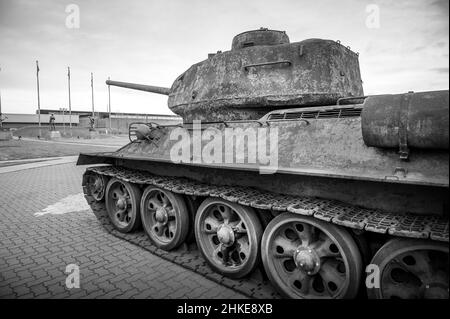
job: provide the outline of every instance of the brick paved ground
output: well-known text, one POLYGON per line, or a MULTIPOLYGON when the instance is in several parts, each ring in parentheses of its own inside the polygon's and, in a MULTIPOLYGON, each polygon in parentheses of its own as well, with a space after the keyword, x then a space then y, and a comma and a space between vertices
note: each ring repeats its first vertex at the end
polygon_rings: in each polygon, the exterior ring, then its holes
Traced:
POLYGON ((57 215, 49 214, 37 217, 34 214, 70 195, 81 193, 81 177, 85 167, 76 167, 72 164, 65 164, 0 174, 0 298, 207 298, 245 298, 241 294, 217 284, 198 274, 158 257, 139 247, 108 234, 89 210, 85 210, 57 215), (80 289, 67 289, 65 285, 66 275, 65 270, 67 265, 73 263, 80 266, 80 289))

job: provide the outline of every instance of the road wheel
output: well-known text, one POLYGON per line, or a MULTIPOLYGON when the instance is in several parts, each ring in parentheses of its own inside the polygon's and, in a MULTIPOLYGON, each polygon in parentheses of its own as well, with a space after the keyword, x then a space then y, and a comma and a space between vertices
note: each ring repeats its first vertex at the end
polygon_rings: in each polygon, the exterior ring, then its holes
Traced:
POLYGON ((379 249, 373 258, 370 264, 377 265, 379 272, 379 288, 373 287, 367 289, 368 297, 372 299, 449 299, 449 249, 448 244, 440 243, 424 240, 420 240, 401 238, 396 238, 389 241, 379 249))
POLYGON ((184 200, 181 195, 153 186, 150 186, 144 191, 141 202, 141 216, 144 229, 153 243, 160 248, 164 250, 170 250, 175 248, 185 241, 187 235, 189 230, 189 214, 184 200))
POLYGON ((136 185, 114 178, 108 182, 106 190, 106 209, 114 227, 119 231, 125 233, 133 231, 141 226, 140 209, 141 190, 136 185))
POLYGON ((240 278, 250 273, 258 264, 260 257, 260 242, 262 235, 262 226, 256 214, 253 209, 220 199, 214 198, 207 198, 200 206, 196 215, 195 222, 195 235, 198 246, 203 256, 210 266, 217 272, 232 278, 240 278))
POLYGON ((88 194, 89 194, 93 197, 95 201, 100 202, 104 200, 105 196, 105 192, 107 183, 107 179, 106 176, 95 173, 89 173, 87 177, 86 187, 88 188, 88 194))
POLYGON ((317 299, 322 298, 355 298, 361 283, 362 271, 362 259, 356 243, 348 232, 344 228, 309 217, 288 213, 284 213, 274 218, 266 228, 261 242, 262 259, 266 272, 270 280, 280 293, 289 298, 317 299))

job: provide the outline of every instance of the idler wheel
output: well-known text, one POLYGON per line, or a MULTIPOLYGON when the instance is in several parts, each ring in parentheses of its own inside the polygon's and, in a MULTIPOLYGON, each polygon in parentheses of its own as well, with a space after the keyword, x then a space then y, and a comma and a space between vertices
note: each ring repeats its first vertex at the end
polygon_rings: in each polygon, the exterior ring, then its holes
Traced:
POLYGON ((175 248, 184 242, 189 230, 189 214, 184 199, 181 195, 152 186, 148 186, 144 192, 141 201, 141 214, 144 230, 155 245, 164 250, 170 250, 175 248))
POLYGON ((108 183, 106 189, 106 209, 114 227, 120 232, 127 233, 139 228, 141 224, 141 220, 139 212, 140 208, 141 190, 136 185, 120 180, 116 178, 112 178, 108 183))
POLYGON ((379 288, 373 287, 367 289, 368 297, 375 299, 447 299, 449 298, 449 249, 448 244, 440 243, 431 241, 401 238, 396 238, 389 241, 380 248, 372 259, 371 264, 379 266, 379 288))
POLYGON ((95 201, 100 202, 104 200, 107 181, 107 179, 105 176, 95 173, 90 173, 88 176, 87 184, 86 186, 88 187, 90 195, 94 198, 95 201))
POLYGON ((202 203, 198 209, 195 220, 195 235, 198 246, 203 256, 210 266, 217 272, 232 278, 240 278, 250 273, 257 265, 259 261, 260 242, 262 235, 262 226, 256 214, 253 209, 220 199, 214 198, 208 198, 202 203))
POLYGON ((320 298, 353 298, 357 295, 361 280, 363 267, 361 255, 357 246, 351 235, 344 228, 312 218, 289 213, 283 213, 274 218, 265 229, 261 244, 262 260, 267 274, 270 280, 280 293, 287 297, 311 299, 320 298))

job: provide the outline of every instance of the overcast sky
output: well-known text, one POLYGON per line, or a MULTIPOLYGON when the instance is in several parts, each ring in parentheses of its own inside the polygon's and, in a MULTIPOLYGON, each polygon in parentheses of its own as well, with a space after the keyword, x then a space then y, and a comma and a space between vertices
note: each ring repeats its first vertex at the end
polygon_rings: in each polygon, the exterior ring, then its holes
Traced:
MULTIPOLYGON (((0 89, 2 100, 2 111, 6 113, 33 113, 37 110, 35 59, 40 62, 41 108, 53 108, 68 107, 67 88, 67 65, 72 69, 72 110, 91 110, 90 72, 94 72, 95 102, 96 109, 107 111, 107 87, 104 83, 108 76, 115 80, 170 87, 175 78, 193 64, 205 59, 208 53, 229 50, 233 36, 243 31, 265 27, 286 31, 292 42, 312 38, 339 39, 345 45, 360 53, 360 66, 366 94, 399 93, 409 91, 449 89, 449 0, 407 0, 403 1, 321 0, 308 1, 296 0, 255 0, 249 1, 221 0, 159 0, 58 1, 54 0, 0 0, 0 89), (68 28, 66 7, 74 3, 80 8, 80 28, 68 28), (379 5, 379 29, 372 18, 375 11, 370 4, 379 5)), ((166 96, 117 88, 112 88, 112 111, 172 114, 168 108, 166 96)))

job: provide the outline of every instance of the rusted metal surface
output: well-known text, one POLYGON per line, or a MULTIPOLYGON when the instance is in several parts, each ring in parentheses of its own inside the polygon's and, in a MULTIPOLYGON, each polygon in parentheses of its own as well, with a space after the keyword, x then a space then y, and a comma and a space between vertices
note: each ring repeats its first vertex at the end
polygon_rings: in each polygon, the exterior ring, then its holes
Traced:
MULTIPOLYGON (((448 168, 449 154, 443 150, 416 150, 408 163, 400 160, 396 149, 383 149, 365 146, 361 133, 361 117, 356 117, 341 118, 310 119, 306 121, 269 121, 271 129, 278 129, 278 154, 277 172, 290 174, 373 181, 392 183, 425 185, 445 187, 449 186, 449 172, 448 168)), ((171 150, 179 140, 170 140, 170 134, 177 127, 161 127, 158 143, 152 143, 145 141, 130 144, 115 153, 114 157, 136 159, 146 161, 157 161, 173 163, 171 159, 171 150)), ((185 163, 197 166, 223 168, 239 170, 259 171, 265 165, 256 158, 256 163, 249 163, 247 152, 244 157, 243 163, 226 163, 225 159, 229 151, 234 149, 225 147, 233 144, 231 137, 224 134, 222 138, 222 163, 205 163, 201 157, 185 163)), ((244 138, 246 129, 256 129, 261 126, 256 122, 234 122, 227 124, 228 128, 233 128, 235 132, 240 133, 237 138, 244 138)), ((221 132, 227 127, 223 124, 202 124, 202 130, 217 130, 221 132)), ((255 140, 249 139, 246 143, 246 149, 256 149, 255 140)), ((209 141, 201 140, 201 150, 209 141)), ((189 150, 193 150, 193 139, 190 140, 189 150)))
MULTIPOLYGON (((405 213, 447 215, 448 200, 447 196, 448 188, 440 187, 394 183, 374 182, 361 179, 346 179, 331 177, 324 177, 280 172, 272 175, 261 174, 254 170, 233 169, 216 166, 185 164, 175 164, 171 162, 159 160, 146 160, 142 157, 130 156, 116 156, 109 154, 95 154, 89 155, 81 154, 78 164, 93 164, 104 163, 122 166, 149 172, 159 175, 174 176, 183 176, 202 183, 211 183, 217 185, 239 185, 249 187, 254 187, 262 190, 279 194, 314 197, 339 200, 353 205, 399 213, 405 213)), ((284 207, 286 202, 273 202, 274 207, 284 207)))
POLYGON ((284 31, 270 30, 266 28, 260 28, 259 30, 255 30, 243 32, 237 35, 233 38, 232 45, 232 50, 236 50, 250 47, 255 46, 266 45, 270 45, 289 44, 290 42, 288 35, 284 31))
POLYGON ((262 122, 278 120, 305 120, 312 119, 335 118, 356 117, 360 117, 362 112, 363 106, 362 104, 349 104, 345 105, 335 105, 316 107, 293 108, 274 111, 268 113, 258 121, 262 122))
MULTIPOLYGON (((129 132, 130 143, 115 152, 92 154, 80 154, 77 165, 106 163, 110 166, 88 168, 83 181, 83 189, 89 202, 99 185, 87 185, 89 174, 102 176, 100 181, 112 178, 127 182, 141 190, 155 187, 198 202, 197 217, 201 217, 202 205, 215 197, 246 210, 257 211, 258 215, 250 224, 269 232, 272 221, 289 213, 331 229, 353 230, 341 244, 345 249, 354 246, 362 251, 369 263, 370 250, 358 242, 359 249, 353 244, 353 237, 370 240, 370 245, 375 247, 392 236, 423 239, 438 246, 449 241, 449 215, 448 90, 394 95, 364 96, 357 54, 337 42, 319 39, 311 39, 291 44, 285 32, 261 29, 238 34, 233 40, 231 51, 208 54, 208 59, 193 65, 176 79, 171 88, 167 88, 111 81, 106 84, 167 95, 169 108, 184 119, 184 125, 161 126, 150 123, 131 123, 129 132), (269 140, 261 142, 258 135, 263 132, 269 140), (372 236, 368 233, 377 233, 387 236, 372 236)), ((302 268, 305 261, 313 258, 316 262, 307 265, 307 271, 314 273, 319 262, 311 251, 305 256, 293 255, 296 266, 302 268)), ((218 239, 224 245, 234 245, 230 229, 224 228, 218 239)), ((195 229, 197 240, 200 229, 197 222, 195 229)))
POLYGON ((362 114, 362 134, 365 145, 386 148, 397 148, 401 147, 427 149, 448 149, 449 145, 449 90, 435 91, 403 94, 370 96, 365 101, 362 114))
MULTIPOLYGON (((222 161, 218 163, 206 162, 201 158, 190 156, 186 162, 175 164, 171 158, 171 151, 179 139, 171 140, 170 135, 177 127, 159 127, 157 142, 144 140, 129 144, 114 153, 100 154, 96 157, 81 155, 78 164, 104 163, 124 165, 154 172, 167 171, 169 175, 176 174, 187 176, 199 181, 210 180, 216 183, 233 183, 233 178, 243 184, 290 195, 302 195, 333 199, 337 199, 360 206, 398 212, 407 212, 425 214, 445 214, 449 203, 446 198, 449 182, 449 155, 447 150, 429 149, 415 149, 407 162, 398 157, 398 149, 370 147, 365 145, 361 132, 361 117, 357 113, 361 111, 361 105, 307 108, 272 112, 259 121, 241 121, 222 123, 203 123, 201 130, 215 130, 222 133, 227 129, 234 129, 238 136, 234 142, 224 133, 220 147, 222 161), (270 175, 260 175, 260 170, 265 164, 260 163, 258 157, 254 163, 250 162, 246 151, 242 163, 224 161, 228 153, 236 149, 225 147, 238 144, 238 139, 244 139, 246 130, 257 129, 261 126, 278 130, 276 174, 270 175), (273 114, 284 114, 281 120, 268 120, 273 114), (165 168, 155 164, 160 162, 165 168), (344 113, 343 107, 348 108, 344 113), (282 113, 290 111, 294 113, 282 113)), ((256 140, 247 138, 244 150, 256 148, 256 140)), ((192 152, 195 143, 191 137, 188 149, 192 152)), ((199 148, 203 149, 210 140, 202 140, 199 148)), ((192 125, 184 125, 192 138, 192 125)))
POLYGON ((132 89, 154 93, 165 95, 169 95, 170 91, 170 88, 168 88, 156 86, 145 85, 132 83, 107 80, 106 83, 108 85, 132 89))
POLYGON ((361 208, 338 201, 298 196, 289 196, 265 192, 255 189, 239 186, 224 186, 200 183, 186 178, 154 175, 143 171, 111 166, 87 168, 87 172, 93 172, 98 174, 117 178, 130 183, 145 185, 153 185, 180 194, 190 195, 219 197, 226 200, 259 209, 274 210, 281 212, 285 211, 306 216, 312 216, 318 219, 355 229, 385 234, 394 234, 401 237, 418 238, 426 238, 434 240, 448 242, 449 238, 448 217, 404 215, 361 208), (282 202, 286 205, 274 207, 277 202, 282 202))
POLYGON ((107 81, 107 84, 116 86, 169 95, 168 105, 171 110, 182 117, 185 122, 196 120, 210 121, 225 120, 241 120, 258 119, 268 112, 279 108, 335 104, 341 98, 349 96, 363 96, 363 91, 358 59, 358 55, 346 47, 335 41, 318 39, 310 39, 290 44, 285 32, 263 29, 238 34, 233 41, 232 50, 209 55, 208 59, 193 65, 176 79, 170 89, 166 88, 121 82, 107 81))
MULTIPOLYGON (((240 106, 256 111, 260 108, 269 109, 298 105, 322 105, 335 104, 338 98, 351 95, 363 95, 357 54, 332 40, 310 39, 295 43, 266 46, 254 46, 238 50, 227 51, 192 66, 173 83, 169 97, 169 108, 189 122, 195 119, 214 120, 244 119, 240 112, 240 106)), ((246 119, 257 119, 261 115, 248 112, 246 119)))

